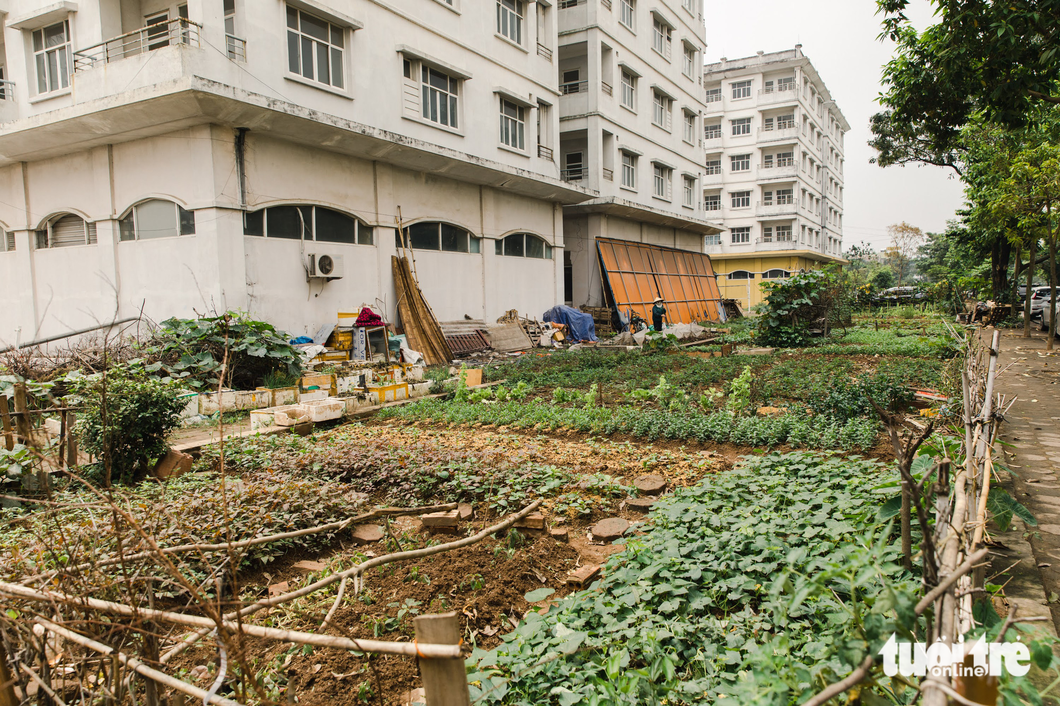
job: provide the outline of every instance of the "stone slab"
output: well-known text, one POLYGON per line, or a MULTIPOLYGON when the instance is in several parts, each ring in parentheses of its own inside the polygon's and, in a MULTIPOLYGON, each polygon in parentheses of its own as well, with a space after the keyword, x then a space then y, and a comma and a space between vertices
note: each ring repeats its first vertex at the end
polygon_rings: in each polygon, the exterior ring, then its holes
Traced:
POLYGON ((658 475, 654 474, 650 474, 636 478, 633 485, 644 495, 659 495, 663 493, 667 486, 665 479, 658 475))
POLYGON ((382 526, 371 524, 357 525, 352 528, 351 533, 351 538, 357 545, 363 545, 381 541, 384 535, 382 526))
POLYGON ((621 518, 608 518, 598 522, 593 526, 591 531, 593 538, 597 541, 613 541, 621 537, 630 526, 628 521, 621 518))

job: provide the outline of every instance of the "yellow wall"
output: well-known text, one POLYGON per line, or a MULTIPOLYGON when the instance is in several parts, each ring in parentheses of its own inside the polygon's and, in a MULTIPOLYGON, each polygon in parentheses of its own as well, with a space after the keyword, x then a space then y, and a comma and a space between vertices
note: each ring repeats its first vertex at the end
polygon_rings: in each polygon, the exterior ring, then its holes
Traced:
POLYGON ((737 300, 746 315, 750 308, 760 303, 765 298, 760 286, 764 282, 763 275, 771 270, 778 269, 785 270, 794 275, 801 269, 808 270, 822 268, 826 263, 804 257, 784 255, 774 256, 756 254, 745 257, 720 259, 715 255, 710 259, 718 276, 717 280, 722 297, 737 300), (744 271, 754 273, 754 279, 734 280, 728 278, 729 273, 744 271))

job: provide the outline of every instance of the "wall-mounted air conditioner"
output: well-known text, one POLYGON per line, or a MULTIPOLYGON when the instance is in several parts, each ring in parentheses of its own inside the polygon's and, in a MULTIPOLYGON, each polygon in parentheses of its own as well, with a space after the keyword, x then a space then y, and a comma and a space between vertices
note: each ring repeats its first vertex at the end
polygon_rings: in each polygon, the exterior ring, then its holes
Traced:
POLYGON ((344 274, 343 260, 343 256, 330 254, 318 253, 309 255, 308 268, 308 277, 328 280, 342 278, 344 274))

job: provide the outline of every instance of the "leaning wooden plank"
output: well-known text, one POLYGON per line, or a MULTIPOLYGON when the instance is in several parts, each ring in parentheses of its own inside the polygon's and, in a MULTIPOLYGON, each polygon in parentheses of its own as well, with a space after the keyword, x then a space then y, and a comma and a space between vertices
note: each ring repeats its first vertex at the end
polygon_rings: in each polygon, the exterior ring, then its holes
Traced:
POLYGON ((437 365, 446 362, 438 359, 428 347, 428 342, 417 318, 407 276, 407 261, 396 256, 392 256, 392 266, 395 288, 397 296, 397 308, 409 346, 414 350, 421 353, 428 365, 437 365))

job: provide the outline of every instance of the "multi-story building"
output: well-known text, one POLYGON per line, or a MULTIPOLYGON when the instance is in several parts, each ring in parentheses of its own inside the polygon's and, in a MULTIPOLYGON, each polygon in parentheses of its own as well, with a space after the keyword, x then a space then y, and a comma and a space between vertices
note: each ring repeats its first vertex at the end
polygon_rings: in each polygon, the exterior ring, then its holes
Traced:
POLYGON ((706 107, 704 121, 705 154, 704 205, 708 218, 720 220, 726 231, 705 237, 705 249, 715 265, 722 294, 751 307, 761 301, 760 283, 831 262, 841 262, 844 178, 844 136, 850 126, 808 58, 798 45, 790 50, 707 64, 704 73, 706 107))
POLYGON ((605 302, 595 242, 597 238, 615 238, 702 252, 703 236, 719 232, 718 226, 705 220, 701 196, 704 154, 700 138, 703 112, 702 69, 705 34, 701 0, 562 0, 558 5, 559 46, 558 51, 560 132, 558 155, 564 180, 585 185, 600 195, 585 202, 564 207, 564 235, 567 276, 565 299, 575 305, 599 306, 605 302))
MULTIPOLYGON (((538 313, 564 299, 563 206, 595 198, 591 180, 563 180, 559 163, 558 23, 556 6, 519 0, 398 0, 390 3, 312 0, 0 0, 0 340, 12 344, 145 312, 154 319, 229 309, 245 309, 295 334, 311 333, 339 312, 377 301, 397 317, 390 258, 401 250, 403 229, 426 295, 440 319, 495 318, 508 309, 538 313)), ((678 180, 684 164, 672 159, 678 180)))

